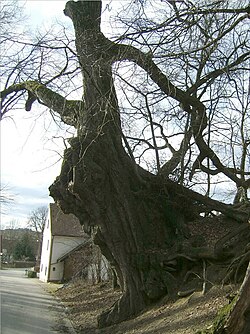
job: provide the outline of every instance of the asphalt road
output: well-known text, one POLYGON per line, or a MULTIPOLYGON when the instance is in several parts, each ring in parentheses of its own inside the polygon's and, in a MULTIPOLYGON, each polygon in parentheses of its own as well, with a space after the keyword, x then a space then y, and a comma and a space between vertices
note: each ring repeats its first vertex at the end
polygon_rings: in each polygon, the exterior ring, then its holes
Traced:
POLYGON ((75 333, 67 318, 63 308, 57 300, 50 294, 44 290, 43 285, 38 279, 26 278, 24 269, 8 269, 6 270, 0 270, 0 305, 1 309, 0 318, 0 329, 1 334, 40 334, 63 333, 75 333))

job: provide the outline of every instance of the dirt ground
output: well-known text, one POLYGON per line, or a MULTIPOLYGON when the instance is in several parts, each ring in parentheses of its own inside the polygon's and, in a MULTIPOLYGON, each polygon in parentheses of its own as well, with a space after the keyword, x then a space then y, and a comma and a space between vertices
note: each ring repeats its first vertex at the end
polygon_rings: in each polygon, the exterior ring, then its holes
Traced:
POLYGON ((222 287, 218 286, 214 286, 204 295, 200 292, 196 292, 188 297, 180 298, 174 302, 169 301, 166 299, 146 310, 141 314, 135 318, 104 329, 97 329, 97 317, 100 313, 108 308, 121 296, 119 291, 113 291, 109 284, 90 285, 83 281, 79 280, 63 286, 51 285, 50 290, 54 295, 62 301, 67 310, 67 314, 73 325, 77 333, 86 334, 170 334, 188 334, 195 333, 199 330, 207 328, 211 325, 214 318, 218 310, 229 302, 226 296, 236 290, 236 286, 228 286, 222 287))

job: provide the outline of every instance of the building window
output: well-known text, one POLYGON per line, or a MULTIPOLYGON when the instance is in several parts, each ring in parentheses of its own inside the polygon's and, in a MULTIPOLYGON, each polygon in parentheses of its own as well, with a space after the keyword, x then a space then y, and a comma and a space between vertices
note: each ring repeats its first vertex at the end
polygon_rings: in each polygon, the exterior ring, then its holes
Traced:
POLYGON ((56 269, 54 266, 52 270, 55 271, 56 269))
POLYGON ((47 242, 47 251, 49 248, 49 239, 47 242))
POLYGON ((41 273, 43 270, 43 263, 41 266, 41 273))
POLYGON ((47 267, 45 267, 45 277, 47 273, 47 267))

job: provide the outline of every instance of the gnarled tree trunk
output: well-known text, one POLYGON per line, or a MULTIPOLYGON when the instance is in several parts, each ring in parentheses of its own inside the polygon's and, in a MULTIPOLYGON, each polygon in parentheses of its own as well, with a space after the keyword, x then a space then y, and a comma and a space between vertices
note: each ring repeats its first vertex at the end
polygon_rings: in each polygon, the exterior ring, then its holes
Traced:
MULTIPOLYGON (((70 140, 70 147, 65 152, 61 173, 50 188, 50 193, 65 213, 74 213, 87 230, 91 227, 95 232, 95 243, 99 245, 103 253, 116 271, 123 294, 120 300, 108 311, 99 317, 99 326, 107 326, 124 320, 140 311, 147 305, 167 293, 171 294, 178 284, 178 278, 168 271, 167 255, 171 254, 171 249, 176 251, 176 240, 181 239, 184 229, 185 215, 192 213, 192 198, 186 208, 182 199, 191 194, 186 190, 177 198, 175 186, 160 174, 156 176, 139 167, 126 152, 122 143, 122 134, 118 104, 112 76, 112 63, 123 59, 124 51, 130 60, 136 59, 140 66, 148 69, 149 74, 168 95, 193 106, 199 110, 196 114, 203 120, 203 107, 201 103, 172 85, 158 70, 140 51, 136 53, 133 47, 119 46, 108 40, 100 31, 101 1, 69 1, 66 5, 65 14, 72 19, 75 28, 77 52, 82 71, 84 92, 82 102, 77 104, 79 108, 72 111, 71 120, 69 106, 61 115, 77 127, 77 137, 70 140), (179 201, 184 206, 183 210, 174 205, 179 201)), ((233 217, 235 211, 229 211, 233 217)), ((225 210, 222 204, 221 211, 225 210)))
POLYGON ((150 302, 165 294, 171 285, 172 276, 165 272, 161 262, 157 256, 157 249, 167 249, 172 245, 176 231, 174 220, 167 211, 166 195, 161 177, 157 177, 143 170, 128 156, 123 147, 118 105, 112 77, 112 50, 100 30, 101 3, 97 1, 67 2, 65 12, 73 21, 76 33, 76 46, 84 80, 84 107, 78 119, 78 136, 71 140, 71 147, 65 153, 61 174, 50 188, 51 194, 65 212, 74 213, 85 226, 96 226, 95 242, 100 246, 103 253, 116 270, 123 293, 121 300, 108 312, 100 317, 98 325, 103 326, 118 322, 125 319, 141 310, 150 302))
MULTIPOLYGON (((225 166, 207 142, 205 130, 208 124, 205 106, 197 96, 198 89, 205 83, 207 87, 222 73, 228 73, 247 59, 247 52, 230 64, 231 53, 225 66, 202 76, 185 91, 175 86, 156 64, 150 54, 145 53, 131 45, 117 44, 106 38, 101 31, 101 1, 70 1, 66 4, 65 13, 72 21, 75 29, 77 55, 83 78, 83 98, 79 101, 68 100, 42 82, 39 71, 38 80, 16 81, 1 92, 1 117, 24 92, 29 92, 25 106, 28 112, 36 99, 59 115, 64 123, 76 127, 78 135, 70 140, 70 147, 65 151, 61 172, 50 188, 50 193, 65 213, 72 213, 77 216, 87 231, 94 232, 94 240, 111 264, 116 273, 123 292, 122 298, 108 311, 99 317, 99 326, 107 326, 121 321, 141 311, 144 307, 167 293, 171 295, 184 282, 195 265, 200 269, 202 260, 206 259, 218 261, 235 257, 226 280, 236 267, 236 276, 249 259, 249 223, 250 206, 246 196, 235 205, 224 204, 188 189, 168 179, 168 175, 181 163, 183 155, 194 140, 199 153, 191 168, 189 175, 191 179, 197 169, 212 175, 222 173, 237 185, 240 192, 244 195, 250 183, 242 177, 245 171, 225 166), (125 60, 133 62, 144 70, 150 78, 166 96, 176 100, 184 112, 188 114, 190 122, 180 147, 176 152, 172 147, 172 158, 162 166, 158 163, 159 173, 154 175, 146 171, 135 163, 125 138, 122 133, 119 108, 112 75, 112 64, 125 60), (200 217, 200 213, 210 213, 215 209, 242 224, 223 236, 218 237, 215 244, 211 245, 214 240, 204 240, 211 235, 198 236, 200 224, 193 235, 201 240, 187 240, 185 220, 200 217), (213 170, 202 164, 207 158, 213 165, 213 170), (123 141, 129 153, 124 148, 123 141)), ((245 317, 249 310, 249 274, 248 274, 238 301, 227 323, 228 333, 237 333, 237 326, 244 331, 248 330, 245 317)), ((249 8, 239 9, 239 13, 245 13, 237 23, 249 16, 249 8)), ((227 33, 232 30, 223 27, 220 38, 212 41, 216 44, 227 33)), ((177 7, 173 4, 177 17, 177 24, 180 23, 177 7)), ((209 42, 204 48, 205 55, 211 46, 209 42)), ((206 273, 202 272, 204 284, 206 279, 206 273)), ((184 25, 191 23, 188 19, 183 21, 184 25)), ((200 58, 201 69, 205 65, 200 58)), ((199 55, 199 48, 193 53, 199 55)), ((239 49, 235 46, 235 56, 239 49)), ((194 13, 191 9, 192 23, 194 13)), ((203 9, 200 15, 204 15, 203 9)))

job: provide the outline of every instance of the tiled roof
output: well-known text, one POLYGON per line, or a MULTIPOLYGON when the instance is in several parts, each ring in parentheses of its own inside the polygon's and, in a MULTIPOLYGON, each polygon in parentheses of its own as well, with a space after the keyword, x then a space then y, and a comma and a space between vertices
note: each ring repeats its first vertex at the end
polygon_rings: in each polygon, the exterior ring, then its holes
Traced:
POLYGON ((87 236, 85 232, 83 230, 78 219, 72 214, 64 214, 56 203, 50 203, 50 214, 51 228, 51 232, 53 236, 72 236, 77 237, 75 236, 83 237, 87 236))

